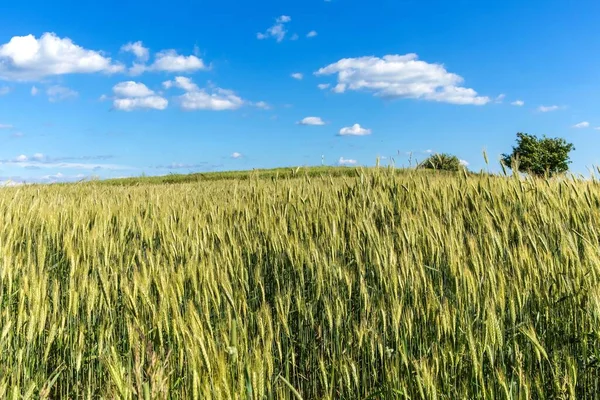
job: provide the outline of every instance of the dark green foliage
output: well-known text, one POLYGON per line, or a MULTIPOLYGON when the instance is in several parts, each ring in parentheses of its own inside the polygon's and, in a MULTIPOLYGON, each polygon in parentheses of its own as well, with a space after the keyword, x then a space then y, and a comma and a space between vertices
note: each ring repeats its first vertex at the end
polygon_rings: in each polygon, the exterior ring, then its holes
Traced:
POLYGON ((567 142, 561 138, 548 138, 544 136, 541 138, 525 133, 518 132, 517 135, 517 144, 513 149, 512 153, 508 154, 503 154, 502 161, 506 166, 518 171, 532 174, 538 176, 551 176, 568 171, 568 166, 571 162, 569 158, 569 154, 574 148, 573 144, 567 142))
POLYGON ((447 171, 458 171, 464 168, 459 159, 459 158, 453 155, 445 153, 440 154, 434 154, 430 156, 425 160, 419 164, 417 168, 424 169, 431 169, 447 171))

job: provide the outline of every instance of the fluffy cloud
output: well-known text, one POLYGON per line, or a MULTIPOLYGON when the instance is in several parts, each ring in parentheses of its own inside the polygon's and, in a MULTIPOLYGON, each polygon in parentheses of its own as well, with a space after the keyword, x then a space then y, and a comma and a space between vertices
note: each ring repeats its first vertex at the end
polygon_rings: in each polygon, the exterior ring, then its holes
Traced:
POLYGON ((149 49, 143 46, 143 43, 140 41, 132 43, 132 42, 126 44, 121 47, 121 51, 130 52, 135 55, 136 58, 144 62, 148 60, 149 56, 149 49))
POLYGON ((187 56, 179 55, 173 50, 166 50, 156 54, 154 62, 151 67, 151 70, 171 72, 195 72, 193 71, 208 69, 208 67, 204 64, 203 60, 194 55, 187 56))
POLYGON ((458 75, 448 72, 442 64, 432 64, 419 60, 417 54, 407 54, 405 55, 387 55, 381 58, 371 56, 342 59, 315 72, 316 76, 323 76, 337 74, 338 85, 333 90, 341 94, 347 90, 370 92, 379 97, 390 98, 410 98, 457 104, 483 105, 491 101, 488 96, 479 96, 475 90, 460 86, 465 80, 458 75))
POLYGON ((560 107, 556 105, 548 106, 543 106, 543 105, 538 107, 538 111, 543 112, 549 112, 558 110, 560 107))
POLYGON ((116 99, 112 102, 115 109, 123 111, 131 111, 139 109, 150 109, 163 110, 167 108, 168 104, 168 100, 162 97, 158 96, 148 96, 150 97, 127 98, 116 99))
POLYGON ((173 87, 179 88, 185 91, 196 91, 200 89, 198 87, 190 78, 178 76, 171 81, 167 81, 163 82, 163 86, 165 89, 169 89, 173 87))
POLYGON ((216 88, 212 93, 208 93, 204 90, 200 90, 192 92, 188 92, 181 96, 178 97, 183 110, 213 110, 217 111, 228 110, 235 110, 241 107, 245 103, 242 99, 236 95, 233 91, 219 88, 216 88))
POLYGON ((201 70, 206 70, 210 67, 206 65, 203 60, 194 55, 184 56, 185 55, 180 55, 174 50, 164 50, 155 54, 154 61, 151 65, 146 65, 142 63, 134 63, 128 72, 132 75, 138 75, 144 72, 149 71, 154 72, 158 71, 162 72, 179 73, 189 73, 201 70))
POLYGON ((519 106, 519 107, 524 105, 525 103, 525 102, 521 100, 517 100, 511 103, 511 105, 515 106, 519 106))
POLYGON ((78 92, 66 87, 58 85, 50 86, 46 91, 46 93, 50 102, 57 102, 59 101, 77 97, 78 96, 78 92))
POLYGON ((308 38, 312 38, 317 36, 319 34, 314 30, 310 31, 306 36, 308 38))
POLYGON ((7 43, 0 46, 0 79, 11 80, 39 80, 46 77, 60 75, 80 73, 95 73, 99 72, 112 73, 123 71, 124 67, 120 64, 112 62, 111 58, 105 57, 101 52, 87 49, 75 44, 68 38, 61 38, 53 33, 44 33, 39 39, 32 35, 14 37, 7 43))
POLYGON ((167 108, 169 101, 162 97, 157 95, 143 84, 132 81, 128 81, 119 83, 113 87, 113 92, 118 97, 113 100, 113 106, 116 110, 127 111, 131 111, 139 109, 150 109, 163 110, 167 108))
POLYGON ((303 78, 303 74, 301 73, 293 73, 292 72, 291 77, 298 80, 302 80, 303 78))
POLYGON ((318 84, 317 87, 322 90, 324 90, 330 87, 330 84, 326 84, 328 83, 324 84, 318 84))
POLYGON ((306 117, 304 118, 298 122, 298 124, 303 125, 313 125, 317 126, 321 125, 325 125, 325 122, 319 117, 306 117))
POLYGON ((345 127, 341 129, 340 128, 339 135, 342 136, 348 135, 355 136, 361 136, 368 135, 372 133, 372 130, 361 127, 360 124, 355 124, 350 127, 345 127))
POLYGON ((154 95, 154 92, 148 88, 143 83, 139 83, 132 81, 127 81, 116 84, 113 88, 113 92, 118 96, 123 97, 148 97, 154 95))
MULTIPOLYGON (((218 111, 225 110, 234 110, 239 108, 246 103, 243 99, 236 95, 234 91, 218 88, 211 88, 209 92, 207 89, 200 89, 191 79, 184 77, 177 77, 172 81, 162 82, 165 88, 177 87, 187 92, 177 98, 182 109, 190 111, 193 110, 214 110, 218 111)), ((263 102, 259 102, 262 106, 267 105, 263 102)))
POLYGON ((590 126, 589 122, 585 121, 578 123, 573 126, 575 128, 588 128, 590 126))
POLYGON ((235 153, 232 153, 231 157, 235 159, 241 158, 242 156, 242 154, 238 152, 233 152, 235 153))
POLYGON ((338 161, 338 165, 353 165, 357 164, 357 161, 353 159, 346 159, 342 157, 340 157, 338 161))
POLYGON ((284 15, 276 18, 275 24, 269 28, 267 30, 265 33, 257 33, 257 38, 261 40, 266 39, 271 37, 275 39, 278 43, 284 40, 286 33, 287 35, 287 31, 285 28, 285 24, 291 21, 291 17, 284 15))

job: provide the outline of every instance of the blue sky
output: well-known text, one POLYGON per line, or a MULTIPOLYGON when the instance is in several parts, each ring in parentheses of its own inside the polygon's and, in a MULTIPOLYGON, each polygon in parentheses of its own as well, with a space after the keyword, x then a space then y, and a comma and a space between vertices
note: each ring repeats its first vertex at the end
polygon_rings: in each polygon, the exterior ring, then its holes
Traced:
POLYGON ((110 177, 321 164, 374 165, 377 155, 394 159, 396 165, 408 165, 408 152, 418 161, 432 152, 451 152, 469 163, 470 169, 497 169, 496 161, 501 153, 510 151, 518 131, 564 138, 574 143, 572 171, 587 175, 590 166, 600 164, 600 106, 599 1, 583 0, 575 3, 562 1, 394 1, 322 0, 249 2, 225 0, 219 2, 165 1, 36 1, 3 3, 0 13, 0 180, 52 182, 93 176, 110 177), (493 165, 485 167, 481 150, 486 149, 493 165))

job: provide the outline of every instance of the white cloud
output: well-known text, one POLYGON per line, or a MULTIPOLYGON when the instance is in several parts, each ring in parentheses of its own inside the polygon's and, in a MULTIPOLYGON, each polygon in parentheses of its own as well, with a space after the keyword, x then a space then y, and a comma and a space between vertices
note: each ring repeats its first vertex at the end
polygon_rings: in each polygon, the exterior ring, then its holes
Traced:
POLYGON ((432 64, 419 60, 417 54, 407 54, 405 55, 387 55, 381 58, 371 56, 343 59, 318 70, 315 75, 320 76, 337 74, 338 84, 335 88, 335 92, 342 93, 347 90, 370 92, 379 97, 390 98, 409 98, 457 104, 483 105, 491 101, 488 96, 479 96, 475 90, 460 86, 465 80, 458 75, 447 71, 442 64, 432 64))
POLYGON ((433 153, 433 150, 429 149, 425 150, 424 149, 424 153, 430 154, 433 153))
POLYGON ((0 124, 0 129, 13 129, 14 127, 13 125, 7 124, 0 124))
POLYGON ((525 102, 521 100, 517 100, 515 101, 510 104, 514 106, 518 106, 520 107, 524 105, 525 103, 525 102))
POLYGON ((590 126, 589 122, 585 121, 578 123, 573 126, 573 128, 588 128, 590 126))
POLYGON ((304 74, 296 72, 298 73, 292 73, 290 76, 295 79, 300 80, 304 79, 303 78, 303 75, 304 74))
POLYGON ((254 106, 260 109, 266 110, 270 110, 271 108, 271 106, 267 103, 263 101, 258 101, 260 102, 253 103, 254 106))
MULTIPOLYGON (((5 165, 32 169, 79 169, 88 170, 103 169, 110 170, 133 169, 132 167, 112 164, 91 163, 71 162, 60 161, 62 158, 57 158, 51 159, 40 153, 36 153, 31 158, 23 154, 18 156, 13 159, 5 160, 0 160, 0 165, 5 165)), ((65 157, 61 160, 74 159, 95 159, 106 158, 106 156, 100 156, 98 157, 65 157)))
POLYGON ((325 122, 319 117, 306 117, 299 121, 298 124, 303 125, 312 125, 316 126, 325 125, 325 122))
POLYGON ((0 88, 0 96, 6 95, 11 92, 11 88, 7 86, 3 86, 1 87, 0 88))
POLYGON ((36 86, 32 86, 31 90, 30 92, 32 96, 36 96, 37 95, 39 91, 37 87, 36 86))
POLYGON ((495 103, 500 104, 502 103, 506 96, 505 94, 501 94, 497 96, 495 100, 495 103))
POLYGON ((25 155, 20 155, 15 158, 16 163, 17 162, 24 162, 28 160, 28 157, 25 155))
POLYGON ((146 97, 154 95, 154 92, 142 83, 131 81, 127 81, 116 84, 113 88, 113 92, 118 96, 123 97, 146 97))
POLYGON ((31 34, 26 36, 15 36, 7 43, 0 46, 0 79, 11 80, 39 80, 46 77, 59 75, 81 73, 95 73, 99 72, 112 73, 124 71, 124 67, 120 64, 112 62, 111 58, 105 57, 98 51, 89 50, 75 44, 68 38, 61 38, 52 33, 45 33, 38 39, 31 34))
POLYGON ((195 55, 183 56, 185 55, 180 55, 174 50, 164 50, 155 54, 154 61, 150 66, 140 63, 134 63, 128 72, 132 75, 139 75, 146 71, 158 71, 176 73, 189 73, 201 70, 208 70, 210 67, 205 64, 203 60, 195 55))
POLYGON ((322 90, 324 90, 330 87, 330 84, 326 83, 327 84, 318 84, 317 87, 322 90))
POLYGON ((79 93, 69 88, 58 85, 50 86, 46 91, 46 93, 50 102, 57 102, 59 101, 77 97, 79 93))
POLYGON ((173 81, 166 81, 162 84, 165 89, 169 89, 173 87, 176 87, 188 92, 195 91, 199 90, 198 86, 189 78, 180 76, 175 77, 173 81))
POLYGON ((43 160, 45 158, 44 154, 40 153, 36 153, 31 157, 35 160, 43 160))
POLYGON ((461 159, 459 161, 460 165, 465 166, 463 167, 467 167, 469 164, 469 162, 465 160, 461 159))
POLYGON ((354 136, 361 136, 368 135, 372 133, 372 130, 361 127, 360 124, 355 124, 350 127, 345 127, 341 129, 340 128, 339 135, 343 136, 347 135, 354 136))
POLYGON ((158 96, 148 96, 150 97, 122 98, 113 100, 113 107, 118 110, 125 111, 131 111, 139 109, 150 109, 163 110, 167 108, 168 104, 168 100, 162 97, 158 96))
POLYGON ((346 89, 346 84, 342 83, 338 83, 333 89, 332 87, 332 91, 336 93, 343 93, 346 89))
POLYGON ((286 33, 287 35, 287 31, 285 28, 285 24, 291 21, 291 17, 284 15, 276 18, 275 24, 269 28, 267 30, 265 33, 257 33, 257 38, 261 40, 266 39, 271 37, 275 38, 278 43, 284 40, 286 33))
MULTIPOLYGON (((185 91, 186 93, 177 97, 182 109, 190 111, 193 110, 214 110, 218 111, 225 110, 234 110, 239 108, 246 103, 243 99, 236 95, 233 91, 216 87, 210 88, 210 92, 205 89, 200 89, 191 79, 184 77, 177 77, 172 81, 163 82, 163 87, 167 88, 176 87, 185 91)), ((268 103, 263 102, 253 104, 260 108, 268 107, 268 103)))
POLYGON ((543 105, 538 107, 538 111, 543 112, 549 112, 558 110, 560 107, 556 105, 548 106, 543 106, 543 105))
POLYGON ((306 36, 308 38, 316 37, 319 34, 314 30, 310 31, 306 36))
POLYGON ((149 56, 149 49, 143 46, 143 43, 140 41, 132 43, 132 42, 126 44, 121 47, 121 51, 130 52, 134 54, 136 58, 144 62, 148 60, 149 56))
POLYGON ((166 50, 155 54, 155 60, 151 67, 151 70, 171 72, 195 72, 193 71, 208 69, 208 67, 204 64, 203 60, 193 55, 187 56, 179 55, 173 50, 166 50))
POLYGON ((242 154, 238 152, 233 152, 235 153, 232 153, 231 157, 235 159, 241 158, 242 156, 242 154))
POLYGON ((342 157, 340 157, 338 161, 338 164, 341 165, 354 165, 358 162, 356 160, 352 159, 346 159, 342 157))
POLYGON ((213 110, 217 111, 228 110, 235 110, 240 108, 244 104, 244 100, 237 96, 233 91, 219 88, 215 88, 211 93, 206 92, 204 89, 192 92, 188 92, 183 95, 178 97, 182 109, 190 111, 193 110, 213 110))
MULTIPOLYGON (((150 109, 163 110, 167 108, 168 104, 168 100, 155 94, 156 93, 142 83, 131 81, 127 81, 116 84, 113 88, 113 92, 118 97, 113 100, 113 105, 114 109, 124 111, 131 111, 139 109, 150 109)), ((106 99, 105 95, 101 100, 106 99)))

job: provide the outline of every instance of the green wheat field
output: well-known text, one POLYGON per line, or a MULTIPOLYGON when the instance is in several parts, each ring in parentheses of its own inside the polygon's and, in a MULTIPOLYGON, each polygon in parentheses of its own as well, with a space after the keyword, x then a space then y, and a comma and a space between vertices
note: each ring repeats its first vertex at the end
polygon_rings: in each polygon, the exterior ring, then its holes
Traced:
POLYGON ((255 174, 166 182, 155 179, 5 188, 0 190, 0 399, 102 398, 107 399, 591 399, 600 397, 600 185, 597 181, 568 178, 550 180, 462 173, 456 174, 386 168, 350 169, 339 172, 293 170, 289 173, 255 174))

